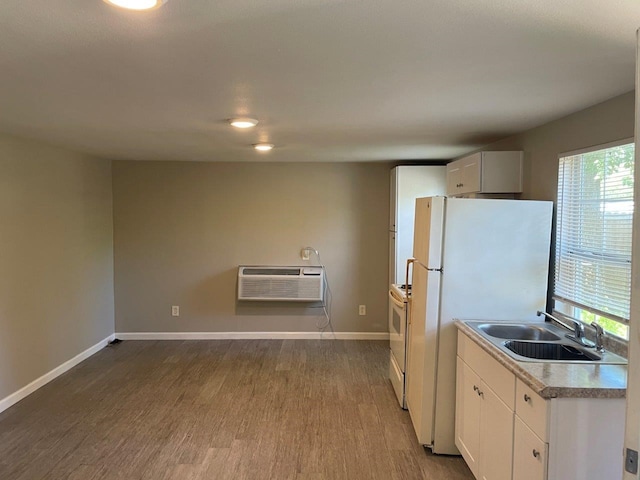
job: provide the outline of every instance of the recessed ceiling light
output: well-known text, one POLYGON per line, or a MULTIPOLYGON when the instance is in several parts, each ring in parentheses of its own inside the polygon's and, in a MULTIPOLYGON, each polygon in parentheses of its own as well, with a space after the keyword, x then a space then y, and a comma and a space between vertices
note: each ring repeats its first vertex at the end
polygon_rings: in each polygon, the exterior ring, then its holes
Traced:
POLYGON ((258 124, 258 120, 257 119, 249 118, 234 118, 229 120, 230 125, 234 126, 234 127, 243 129, 248 128, 254 127, 258 124))
POLYGON ((158 8, 168 1, 166 0, 104 0, 105 2, 113 5, 119 7, 131 10, 136 10, 140 11, 145 10, 150 10, 156 8, 158 8))
POLYGON ((273 149, 274 147, 274 145, 269 143, 259 143, 253 145, 256 150, 261 151, 269 151, 273 149))

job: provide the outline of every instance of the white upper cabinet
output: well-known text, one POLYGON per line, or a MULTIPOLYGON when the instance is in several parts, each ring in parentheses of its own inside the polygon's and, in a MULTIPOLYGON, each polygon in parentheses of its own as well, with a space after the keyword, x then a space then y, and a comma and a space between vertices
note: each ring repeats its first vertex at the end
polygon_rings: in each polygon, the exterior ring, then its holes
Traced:
POLYGON ((521 193, 523 189, 523 151, 489 151, 476 153, 452 162, 447 165, 447 196, 459 196, 469 194, 498 194, 521 193))

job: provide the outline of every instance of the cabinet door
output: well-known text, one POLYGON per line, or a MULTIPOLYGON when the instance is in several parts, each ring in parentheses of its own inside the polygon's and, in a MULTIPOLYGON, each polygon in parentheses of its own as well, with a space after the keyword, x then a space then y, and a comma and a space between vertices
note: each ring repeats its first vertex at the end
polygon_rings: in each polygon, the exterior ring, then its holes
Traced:
MULTIPOLYGON (((513 433, 514 423, 514 413, 484 382, 481 386, 480 395, 482 400, 480 434, 481 441, 480 450, 480 468, 482 480, 511 480, 512 476, 513 433)), ((513 477, 519 480, 521 477, 513 477)))
POLYGON ((459 193, 460 187, 462 182, 462 178, 461 161, 455 161, 447 164, 447 194, 451 196, 459 193))
POLYGON ((461 181, 462 186, 459 193, 466 193, 481 192, 481 168, 482 154, 478 153, 463 159, 461 181))
POLYGON ((464 361, 457 357, 456 380, 456 400, 455 443, 473 474, 477 479, 479 474, 480 432, 481 398, 478 393, 481 388, 481 381, 479 377, 464 361))
POLYGON ((547 444, 540 440, 516 415, 515 420, 513 462, 513 479, 522 480, 545 480, 547 472, 547 444))
POLYGON ((492 152, 482 152, 481 177, 481 191, 487 193, 517 193, 522 192, 523 164, 523 153, 519 151, 492 151, 492 152))

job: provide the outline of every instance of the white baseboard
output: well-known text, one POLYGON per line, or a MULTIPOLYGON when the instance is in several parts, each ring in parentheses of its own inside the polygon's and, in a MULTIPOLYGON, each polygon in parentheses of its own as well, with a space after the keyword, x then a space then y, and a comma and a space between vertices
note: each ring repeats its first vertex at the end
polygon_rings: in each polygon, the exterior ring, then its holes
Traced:
POLYGON ((124 340, 215 340, 238 339, 317 339, 340 340, 389 340, 389 333, 385 332, 311 332, 118 332, 114 335, 119 339, 124 340))
POLYGON ((35 380, 19 390, 0 400, 0 412, 4 411, 46 384, 53 380, 81 362, 96 353, 107 345, 111 341, 116 338, 114 333, 108 337, 104 339, 67 361, 35 380))

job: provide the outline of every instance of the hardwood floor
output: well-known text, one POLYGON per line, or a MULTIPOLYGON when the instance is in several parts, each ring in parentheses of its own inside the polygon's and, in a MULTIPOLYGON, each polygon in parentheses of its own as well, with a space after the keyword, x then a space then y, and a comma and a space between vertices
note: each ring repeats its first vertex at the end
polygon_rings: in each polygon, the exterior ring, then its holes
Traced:
POLYGON ((417 444, 408 413, 399 408, 387 376, 389 342, 367 341, 269 340, 233 340, 225 341, 127 341, 106 348, 0 415, 0 479, 8 480, 67 479, 71 480, 124 479, 128 480, 259 479, 323 480, 346 479, 393 479, 466 480, 474 478, 460 457, 434 456, 417 444))

